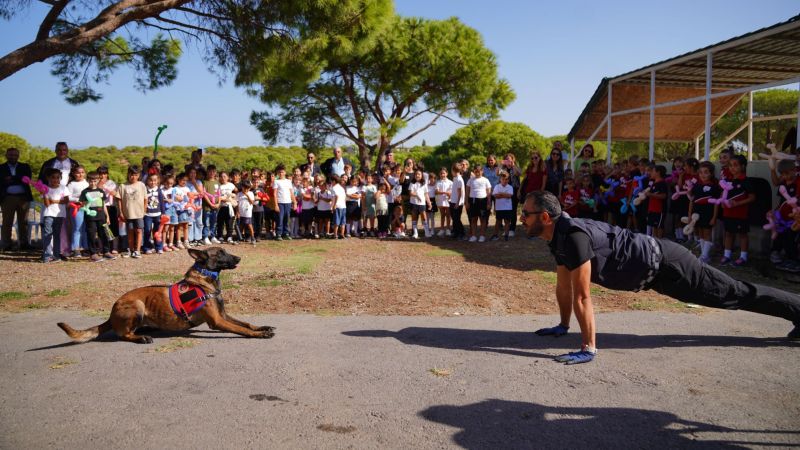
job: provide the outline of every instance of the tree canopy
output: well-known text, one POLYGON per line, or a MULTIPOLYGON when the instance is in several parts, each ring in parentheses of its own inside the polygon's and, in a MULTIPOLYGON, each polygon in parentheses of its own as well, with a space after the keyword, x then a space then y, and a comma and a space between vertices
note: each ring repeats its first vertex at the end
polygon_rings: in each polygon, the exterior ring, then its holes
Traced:
MULTIPOLYGON (((40 1, 51 6, 40 24, 33 41, 0 57, 0 81, 36 62, 53 60, 52 73, 61 80, 63 95, 68 102, 75 104, 102 99, 95 86, 106 81, 115 70, 126 65, 134 70, 136 88, 145 91, 168 85, 177 78, 177 64, 183 48, 181 42, 192 42, 201 50, 211 70, 223 76, 229 72, 237 76, 270 69, 254 63, 279 58, 284 62, 283 69, 294 71, 298 80, 312 81, 329 55, 338 51, 347 52, 358 45, 358 38, 370 32, 367 16, 388 13, 392 6, 391 0, 151 0, 58 0, 40 1), (374 8, 372 4, 381 4, 386 11, 374 8), (352 28, 362 31, 353 38, 352 28), (154 32, 152 39, 145 38, 154 32)), ((28 10, 31 1, 0 0, 0 19, 10 20, 28 10)))
POLYGON ((383 17, 375 16, 372 39, 364 39, 364 46, 354 47, 350 52, 341 52, 326 61, 319 80, 307 85, 290 71, 268 66, 260 72, 250 72, 251 79, 239 78, 240 82, 251 85, 264 103, 273 108, 264 112, 254 112, 250 119, 268 142, 274 142, 284 133, 300 130, 306 148, 320 147, 330 139, 346 139, 357 147, 361 164, 368 165, 376 154, 382 157, 386 150, 402 145, 432 126, 443 117, 459 117, 469 120, 493 118, 514 99, 514 94, 506 81, 499 78, 494 54, 485 47, 479 33, 454 18, 443 20, 394 17, 386 24, 383 17), (412 123, 416 127, 399 136, 412 123))

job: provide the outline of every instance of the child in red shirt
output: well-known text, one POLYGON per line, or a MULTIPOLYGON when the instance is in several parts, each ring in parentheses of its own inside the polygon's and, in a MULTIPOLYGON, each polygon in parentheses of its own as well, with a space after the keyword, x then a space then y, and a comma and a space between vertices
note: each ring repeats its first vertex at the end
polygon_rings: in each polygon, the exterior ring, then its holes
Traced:
POLYGON ((665 215, 664 210, 664 205, 668 190, 668 186, 664 179, 666 176, 666 168, 662 165, 657 165, 652 168, 650 176, 651 180, 649 187, 650 191, 645 194, 649 200, 647 208, 647 235, 659 238, 663 238, 663 228, 665 215))
POLYGON ((578 217, 578 204, 580 197, 580 193, 576 188, 574 179, 570 178, 565 180, 565 188, 562 193, 560 201, 563 209, 569 215, 572 217, 578 217))
POLYGON ((740 257, 733 262, 733 266, 742 266, 747 263, 749 242, 748 234, 749 230, 749 223, 748 219, 749 205, 755 201, 755 195, 753 189, 746 176, 747 159, 741 155, 733 155, 730 160, 729 167, 732 179, 728 180, 733 184, 733 188, 727 193, 728 204, 722 203, 723 211, 722 215, 724 224, 724 254, 720 264, 726 265, 731 263, 732 253, 735 238, 738 236, 741 250, 740 257))

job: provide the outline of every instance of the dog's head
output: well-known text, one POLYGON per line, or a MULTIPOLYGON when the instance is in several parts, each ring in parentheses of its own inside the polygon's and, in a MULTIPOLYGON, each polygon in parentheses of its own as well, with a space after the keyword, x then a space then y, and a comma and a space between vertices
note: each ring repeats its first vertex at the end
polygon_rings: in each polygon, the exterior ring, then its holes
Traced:
POLYGON ((199 267, 212 271, 218 272, 222 270, 235 269, 241 258, 237 256, 227 253, 222 247, 212 247, 204 250, 192 249, 187 250, 189 253, 199 267))

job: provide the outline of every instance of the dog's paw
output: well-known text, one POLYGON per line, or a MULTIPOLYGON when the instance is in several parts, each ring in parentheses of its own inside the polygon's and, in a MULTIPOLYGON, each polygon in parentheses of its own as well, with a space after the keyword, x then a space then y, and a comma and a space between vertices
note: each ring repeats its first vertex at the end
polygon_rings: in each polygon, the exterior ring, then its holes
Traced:
POLYGON ((154 342, 152 337, 148 336, 140 336, 139 343, 144 344, 151 344, 154 342))
POLYGON ((270 327, 260 327, 260 329, 258 332, 258 337, 263 338, 267 338, 265 339, 272 338, 274 335, 274 328, 270 327))
POLYGON ((255 329, 258 331, 266 331, 274 333, 276 329, 275 327, 267 326, 262 326, 255 329))

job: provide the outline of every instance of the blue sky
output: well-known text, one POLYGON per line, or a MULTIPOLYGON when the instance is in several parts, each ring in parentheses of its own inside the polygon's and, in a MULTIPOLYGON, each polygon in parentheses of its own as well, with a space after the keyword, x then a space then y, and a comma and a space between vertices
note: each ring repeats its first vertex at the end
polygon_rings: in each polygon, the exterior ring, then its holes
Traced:
MULTIPOLYGON (((603 76, 613 76, 785 20, 800 13, 800 4, 795 0, 769 0, 761 2, 733 0, 652 1, 571 1, 544 2, 521 0, 396 0, 396 10, 402 15, 439 19, 455 16, 479 31, 498 59, 500 76, 509 80, 518 97, 501 115, 502 120, 522 122, 545 136, 567 133, 603 76)), ((207 70, 196 51, 188 49, 179 65, 179 77, 172 86, 144 94, 134 89, 131 74, 121 70, 111 77, 109 85, 99 87, 104 97, 99 103, 71 106, 61 99, 59 82, 49 74, 49 62, 33 65, 0 82, 0 130, 20 135, 32 144, 52 147, 56 141, 65 140, 75 149, 93 145, 151 145, 157 126, 165 122, 169 127, 160 138, 161 145, 224 146, 262 145, 261 137, 248 123, 249 112, 262 106, 229 83, 221 83, 207 70)), ((31 40, 46 10, 35 1, 31 9, 8 23, 1 23, 0 54, 5 54, 31 40)), ((459 126, 444 120, 411 142, 439 144, 459 126)))

